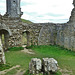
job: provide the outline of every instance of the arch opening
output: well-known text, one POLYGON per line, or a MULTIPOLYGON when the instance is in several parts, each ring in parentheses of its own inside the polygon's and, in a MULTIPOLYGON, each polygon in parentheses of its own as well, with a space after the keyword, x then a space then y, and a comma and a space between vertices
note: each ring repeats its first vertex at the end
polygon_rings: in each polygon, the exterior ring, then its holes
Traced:
POLYGON ((24 31, 22 34, 22 45, 23 45, 27 46, 25 47, 30 46, 30 32, 28 31, 24 31))
POLYGON ((9 32, 7 30, 1 29, 0 32, 0 40, 1 40, 0 44, 2 44, 5 51, 9 46, 9 40, 8 42, 9 38, 9 32))

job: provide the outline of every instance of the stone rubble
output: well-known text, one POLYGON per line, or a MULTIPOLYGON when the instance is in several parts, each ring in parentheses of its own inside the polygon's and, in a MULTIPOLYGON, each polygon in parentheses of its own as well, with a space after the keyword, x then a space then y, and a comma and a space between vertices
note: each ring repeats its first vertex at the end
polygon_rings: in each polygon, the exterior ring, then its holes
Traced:
POLYGON ((5 56, 2 44, 1 40, 1 36, 0 39, 0 64, 6 64, 5 56))
POLYGON ((53 58, 43 58, 41 63, 41 60, 36 58, 32 58, 30 63, 29 64, 29 72, 32 74, 38 74, 43 72, 43 74, 47 73, 49 75, 51 72, 56 73, 58 70, 58 62, 53 58))
POLYGON ((41 64, 41 60, 37 58, 32 58, 30 63, 29 64, 29 72, 32 74, 37 74, 41 72, 42 65, 41 64))
POLYGON ((58 68, 58 62, 53 58, 43 58, 42 61, 42 69, 44 73, 57 72, 58 68))

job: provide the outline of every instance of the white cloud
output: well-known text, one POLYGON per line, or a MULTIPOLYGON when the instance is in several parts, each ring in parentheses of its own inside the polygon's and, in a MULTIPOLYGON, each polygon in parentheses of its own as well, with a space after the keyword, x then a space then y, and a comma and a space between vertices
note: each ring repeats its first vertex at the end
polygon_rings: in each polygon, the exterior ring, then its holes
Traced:
MULTIPOLYGON (((73 8, 72 4, 73 0, 21 0, 21 6, 22 10, 24 13, 22 17, 22 18, 30 20, 34 22, 61 22, 59 23, 63 22, 67 22, 70 16, 72 8, 73 8)), ((0 10, 1 14, 3 14, 7 11, 6 10, 5 0, 1 0, 0 3, 0 10)))
POLYGON ((24 5, 22 7, 22 11, 24 12, 28 12, 29 14, 26 13, 26 14, 21 17, 26 18, 32 21, 33 19, 33 22, 47 22, 45 21, 49 22, 47 21, 51 22, 51 20, 49 19, 54 19, 52 22, 67 22, 70 16, 72 8, 73 8, 72 3, 74 1, 70 0, 21 0, 26 3, 30 3, 32 4, 24 5), (38 13, 33 15, 33 16, 29 13, 34 13, 34 12, 38 13), (60 14, 64 16, 55 16, 56 15, 58 14, 59 15, 60 14), (64 21, 59 21, 61 18, 63 20, 64 18, 64 21), (37 17, 40 15, 42 15, 42 17, 37 17), (56 14, 53 16, 51 13, 56 14), (29 15, 29 17, 24 16, 26 15, 29 15), (50 14, 47 15, 47 13, 50 13, 50 14))
POLYGON ((6 11, 6 5, 5 0, 0 0, 0 14, 2 14, 3 15, 6 11))

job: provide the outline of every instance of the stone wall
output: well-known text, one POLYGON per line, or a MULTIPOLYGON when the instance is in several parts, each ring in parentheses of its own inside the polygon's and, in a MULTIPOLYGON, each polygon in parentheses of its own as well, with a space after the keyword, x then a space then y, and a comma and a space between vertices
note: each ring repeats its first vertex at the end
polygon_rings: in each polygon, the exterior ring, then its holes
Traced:
MULTIPOLYGON (((20 20, 16 20, 18 21, 7 19, 9 18, 5 19, 3 16, 2 19, 2 23, 0 27, 2 28, 2 26, 6 25, 5 26, 4 29, 5 27, 4 31, 5 30, 9 33, 11 33, 11 34, 8 41, 9 43, 9 47, 20 46, 22 46, 22 37, 23 33, 25 33, 26 31, 27 37, 28 43, 27 41, 28 45, 27 43, 28 47, 30 45, 38 45, 38 39, 40 30, 42 26, 43 25, 37 24, 29 24, 31 25, 21 22, 20 20), (10 32, 9 31, 10 29, 10 32), (3 25, 3 24, 4 24, 4 25, 3 25)), ((0 28, 0 30, 1 30, 1 29, 0 28)))
POLYGON ((54 45, 59 45, 72 50, 75 50, 75 31, 74 26, 71 22, 71 24, 69 23, 61 24, 47 23, 42 23, 28 24, 22 22, 18 20, 17 21, 11 20, 7 19, 9 20, 6 20, 3 18, 0 28, 0 31, 3 27, 4 30, 8 31, 8 32, 10 35, 8 42, 9 42, 9 47, 20 46, 22 46, 22 40, 21 42, 23 33, 27 32, 26 33, 28 36, 28 40, 27 38, 28 44, 27 42, 28 47, 30 45, 51 45, 49 44, 54 45))
POLYGON ((21 22, 21 19, 19 18, 10 18, 5 15, 3 16, 0 15, 0 30, 2 33, 1 32, 0 37, 3 33, 5 36, 5 43, 8 44, 8 47, 21 46, 22 46, 22 37, 23 33, 26 33, 27 35, 27 46, 34 45, 59 45, 64 47, 68 49, 70 49, 74 51, 75 51, 75 2, 73 2, 74 6, 74 7, 71 14, 70 19, 67 23, 59 24, 60 23, 54 24, 56 23, 40 23, 28 24, 21 22))
POLYGON ((38 40, 38 44, 41 45, 46 45, 55 44, 55 40, 56 32, 56 27, 55 29, 56 25, 51 23, 46 23, 45 25, 43 24, 39 34, 38 40))

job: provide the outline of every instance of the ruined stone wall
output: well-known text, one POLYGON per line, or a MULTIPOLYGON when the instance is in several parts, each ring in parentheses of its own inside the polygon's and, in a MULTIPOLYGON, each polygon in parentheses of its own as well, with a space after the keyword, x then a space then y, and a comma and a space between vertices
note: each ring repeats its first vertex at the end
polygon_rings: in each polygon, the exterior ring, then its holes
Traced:
POLYGON ((38 44, 41 45, 48 45, 53 44, 51 45, 55 44, 55 40, 56 32, 56 27, 55 29, 56 25, 52 23, 46 23, 44 24, 43 22, 42 27, 39 34, 38 40, 38 44))
POLYGON ((43 24, 43 26, 40 31, 38 39, 39 39, 38 42, 39 45, 51 45, 49 44, 54 45, 59 45, 64 47, 68 49, 70 49, 74 51, 75 51, 75 25, 70 23, 56 24, 50 23, 46 23, 48 24, 43 24))
MULTIPOLYGON (((22 22, 19 20, 15 20, 5 19, 3 16, 2 22, 4 23, 5 27, 3 28, 8 27, 10 29, 11 35, 9 37, 9 41, 8 39, 9 45, 9 47, 20 46, 22 46, 22 37, 23 33, 27 32, 28 38, 27 36, 28 42, 27 41, 28 45, 28 46, 33 45, 38 45, 38 39, 40 30, 42 26, 43 25, 37 24, 30 24, 30 25, 22 22)), ((6 29, 4 29, 8 31, 10 30, 6 29)), ((1 27, 4 25, 0 24, 3 25, 1 27)))
POLYGON ((46 44, 44 45, 53 44, 59 45, 71 50, 75 51, 75 0, 73 0, 73 3, 74 7, 71 13, 71 14, 70 18, 68 22, 64 24, 58 24, 46 23, 48 24, 45 23, 41 29, 40 31, 39 38, 39 42, 38 40, 39 44, 39 45, 43 45, 46 44))
POLYGON ((73 25, 69 23, 69 25, 68 23, 64 30, 64 47, 75 51, 75 29, 74 25, 73 25))
POLYGON ((61 24, 47 23, 42 23, 32 24, 28 24, 18 21, 11 21, 7 20, 9 21, 3 20, 2 26, 4 27, 2 28, 7 28, 4 30, 6 30, 11 34, 8 41, 9 43, 9 47, 20 46, 22 46, 22 36, 24 32, 29 32, 28 36, 29 34, 28 41, 28 45, 59 45, 64 47, 68 49, 75 50, 75 32, 74 25, 73 25, 69 23, 61 24))
POLYGON ((73 5, 74 7, 71 13, 70 19, 69 20, 66 24, 66 26, 64 30, 64 47, 75 51, 75 0, 73 0, 73 5))
POLYGON ((74 3, 73 1, 74 7, 71 14, 70 20, 66 23, 61 24, 57 23, 58 24, 52 23, 40 23, 28 24, 21 22, 21 19, 19 18, 10 18, 6 16, 1 16, 0 14, 0 31, 2 31, 2 32, 1 34, 6 31, 7 32, 10 34, 3 33, 5 34, 5 41, 7 45, 8 43, 8 47, 21 46, 22 46, 22 37, 23 33, 26 33, 27 35, 27 42, 28 40, 27 44, 28 46, 33 45, 59 45, 64 47, 68 49, 72 49, 71 50, 75 51, 75 1, 74 3))

